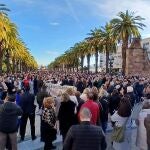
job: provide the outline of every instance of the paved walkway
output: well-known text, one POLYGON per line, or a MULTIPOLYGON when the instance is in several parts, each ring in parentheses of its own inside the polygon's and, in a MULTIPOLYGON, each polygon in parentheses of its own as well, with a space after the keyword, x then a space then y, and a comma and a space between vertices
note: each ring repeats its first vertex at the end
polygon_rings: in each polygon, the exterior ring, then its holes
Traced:
MULTIPOLYGON (((19 142, 19 134, 18 137, 18 149, 21 150, 42 150, 44 145, 44 143, 42 142, 40 142, 40 116, 38 115, 36 115, 35 126, 37 139, 34 141, 31 140, 30 131, 30 124, 28 120, 26 131, 26 137, 24 142, 19 142)), ((127 135, 129 138, 128 142, 130 143, 130 147, 132 148, 128 149, 125 150, 140 150, 135 146, 136 138, 136 127, 134 123, 132 126, 132 129, 130 128, 130 124, 128 130, 127 135)), ((111 134, 112 128, 110 122, 108 125, 108 131, 106 135, 107 146, 107 150, 113 150, 113 148, 111 146, 111 134)), ((57 147, 56 150, 62 150, 62 138, 59 134, 56 141, 54 141, 54 145, 58 146, 57 147)))
MULTIPOLYGON (((27 128, 26 137, 25 141, 20 143, 18 141, 18 149, 21 150, 42 150, 44 145, 44 143, 42 142, 40 142, 40 118, 37 114, 36 119, 36 134, 38 138, 34 141, 31 140, 30 131, 29 123, 28 121, 27 128)), ((128 150, 137 150, 139 149, 135 146, 136 136, 136 129, 134 126, 131 130, 129 127, 127 134, 128 137, 130 137, 128 141, 130 143, 130 147, 132 148, 129 149, 125 149, 128 150)), ((111 146, 111 131, 112 129, 110 123, 108 126, 108 131, 106 135, 107 145, 108 145, 107 150, 113 150, 113 148, 111 146)), ((55 140, 53 144, 57 146, 56 150, 62 150, 62 137, 59 135, 58 134, 56 142, 55 140)))

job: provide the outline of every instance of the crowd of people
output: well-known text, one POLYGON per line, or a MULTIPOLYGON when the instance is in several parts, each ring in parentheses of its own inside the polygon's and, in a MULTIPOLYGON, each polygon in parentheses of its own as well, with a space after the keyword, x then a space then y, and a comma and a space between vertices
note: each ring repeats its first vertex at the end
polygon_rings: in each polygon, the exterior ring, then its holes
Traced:
POLYGON ((85 73, 45 72, 36 72, 32 73, 28 73, 8 75, 4 75, 0 77, 0 150, 4 150, 6 148, 16 150, 17 148, 17 135, 21 141, 24 141, 25 137, 27 121, 30 120, 31 132, 32 141, 36 139, 35 126, 35 121, 36 111, 38 108, 38 115, 40 115, 40 137, 42 142, 44 142, 44 150, 48 150, 57 148, 53 145, 53 141, 56 140, 56 136, 59 131, 63 139, 63 150, 105 150, 107 147, 107 141, 105 135, 107 134, 108 124, 111 124, 112 128, 111 139, 112 147, 116 150, 130 150, 131 146, 129 142, 131 137, 127 133, 127 124, 131 124, 135 122, 137 126, 137 141, 136 146, 141 150, 149 150, 150 148, 150 91, 150 77, 130 76, 113 75, 97 73, 85 73), (70 86, 64 92, 60 92, 56 95, 52 95, 47 89, 47 84, 45 83, 57 84, 61 86, 70 86))

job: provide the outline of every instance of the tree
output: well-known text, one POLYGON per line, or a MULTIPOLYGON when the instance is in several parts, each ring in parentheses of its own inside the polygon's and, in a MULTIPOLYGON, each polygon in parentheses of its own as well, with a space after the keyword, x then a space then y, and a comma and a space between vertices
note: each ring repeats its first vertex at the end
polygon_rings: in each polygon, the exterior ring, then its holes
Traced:
POLYGON ((101 30, 96 28, 94 30, 90 30, 92 31, 87 35, 91 35, 87 38, 86 38, 89 42, 91 50, 91 53, 95 55, 95 73, 99 72, 98 71, 98 54, 100 50, 101 44, 101 30))
POLYGON ((119 12, 117 16, 119 17, 117 18, 115 18, 111 20, 112 29, 113 35, 117 37, 117 39, 122 41, 122 70, 125 75, 126 65, 126 50, 128 47, 128 42, 130 37, 139 37, 140 35, 138 28, 139 29, 144 29, 142 28, 146 26, 142 23, 140 22, 144 20, 145 19, 140 16, 135 16, 135 13, 133 12, 129 12, 128 10, 125 12, 119 12))
POLYGON ((101 44, 102 48, 106 55, 106 73, 110 72, 109 71, 109 57, 110 53, 114 53, 116 50, 116 38, 113 36, 112 31, 111 25, 110 23, 106 23, 105 27, 101 27, 101 44))

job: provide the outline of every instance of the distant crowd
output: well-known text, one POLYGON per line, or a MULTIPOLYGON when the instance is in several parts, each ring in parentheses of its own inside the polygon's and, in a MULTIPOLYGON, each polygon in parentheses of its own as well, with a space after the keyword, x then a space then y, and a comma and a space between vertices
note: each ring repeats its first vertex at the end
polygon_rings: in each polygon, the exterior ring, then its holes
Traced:
POLYGON ((31 139, 36 141, 35 120, 36 115, 40 115, 40 134, 41 142, 44 142, 44 150, 56 149, 52 142, 58 137, 56 135, 60 133, 62 135, 63 143, 63 150, 105 150, 109 145, 106 139, 107 132, 111 126, 112 129, 109 141, 114 150, 131 150, 131 134, 128 130, 129 127, 132 131, 132 127, 135 123, 137 128, 136 145, 140 150, 150 150, 150 77, 136 76, 125 76, 96 73, 84 73, 78 72, 74 73, 56 72, 29 72, 29 73, 6 75, 0 76, 0 150, 5 150, 5 148, 11 150, 17 150, 17 137, 19 137, 21 142, 25 140, 26 128, 28 119, 30 120, 31 132, 31 139), (56 95, 54 95, 47 90, 47 83, 70 86, 64 92, 60 92, 56 95), (76 87, 76 91, 75 89, 70 87, 76 87))

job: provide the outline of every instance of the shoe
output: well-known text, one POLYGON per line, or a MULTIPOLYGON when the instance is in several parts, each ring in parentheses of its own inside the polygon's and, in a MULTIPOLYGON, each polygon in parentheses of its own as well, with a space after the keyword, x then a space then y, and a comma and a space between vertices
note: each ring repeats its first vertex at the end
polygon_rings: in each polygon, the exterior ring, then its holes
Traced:
POLYGON ((32 136, 32 141, 36 139, 37 137, 35 135, 33 138, 32 136))

